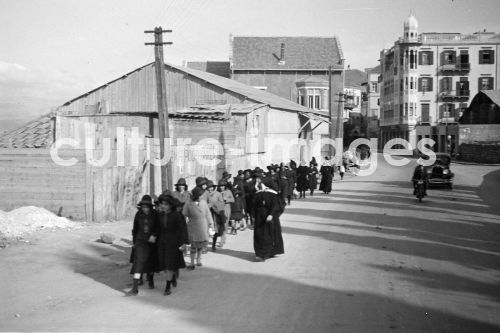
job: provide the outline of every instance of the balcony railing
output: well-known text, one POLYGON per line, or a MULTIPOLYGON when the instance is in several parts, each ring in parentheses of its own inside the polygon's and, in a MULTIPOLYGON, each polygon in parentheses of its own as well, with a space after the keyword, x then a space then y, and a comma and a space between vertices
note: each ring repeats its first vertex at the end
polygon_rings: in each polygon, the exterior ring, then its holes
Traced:
POLYGON ((439 99, 443 101, 447 100, 464 99, 468 99, 470 96, 470 91, 468 90, 446 90, 439 93, 439 99))
POLYGON ((440 66, 439 65, 439 70, 443 72, 461 72, 470 71, 470 63, 457 63, 455 64, 444 64, 440 66))

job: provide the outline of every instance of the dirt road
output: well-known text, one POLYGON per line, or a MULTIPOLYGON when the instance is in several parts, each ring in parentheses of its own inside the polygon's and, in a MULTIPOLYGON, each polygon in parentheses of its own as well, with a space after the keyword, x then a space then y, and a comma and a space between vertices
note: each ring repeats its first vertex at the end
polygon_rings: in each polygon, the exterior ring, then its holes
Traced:
POLYGON ((29 243, 19 244, 0 251, 1 300, 0 331, 143 331, 182 332, 500 332, 500 208, 498 204, 500 177, 500 168, 495 166, 451 165, 457 175, 454 190, 433 189, 420 205, 411 194, 409 179, 414 164, 398 168, 389 166, 381 159, 376 173, 369 177, 347 177, 340 183, 336 177, 333 193, 328 196, 320 194, 293 202, 282 217, 286 254, 264 262, 255 262, 252 246, 252 230, 228 237, 226 248, 204 256, 204 266, 193 271, 182 271, 178 286, 170 296, 163 296, 164 274, 157 276, 155 290, 141 289, 138 297, 123 297, 130 281, 129 266, 125 264, 130 252, 130 221, 107 223, 69 231, 41 232, 29 243), (114 246, 95 242, 101 231, 115 232, 119 240, 114 246))

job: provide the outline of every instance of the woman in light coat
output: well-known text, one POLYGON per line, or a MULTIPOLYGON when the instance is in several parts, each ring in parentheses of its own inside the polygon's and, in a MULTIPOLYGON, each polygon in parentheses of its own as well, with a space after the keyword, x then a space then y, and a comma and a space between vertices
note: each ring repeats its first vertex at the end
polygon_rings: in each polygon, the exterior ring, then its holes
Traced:
POLYGON ((182 213, 187 219, 188 232, 191 249, 190 255, 191 263, 186 269, 193 270, 195 267, 195 257, 196 257, 196 266, 202 266, 201 258, 202 250, 207 246, 209 239, 209 228, 213 228, 213 221, 211 212, 206 201, 200 198, 205 191, 197 186, 192 192, 192 198, 184 205, 182 213))

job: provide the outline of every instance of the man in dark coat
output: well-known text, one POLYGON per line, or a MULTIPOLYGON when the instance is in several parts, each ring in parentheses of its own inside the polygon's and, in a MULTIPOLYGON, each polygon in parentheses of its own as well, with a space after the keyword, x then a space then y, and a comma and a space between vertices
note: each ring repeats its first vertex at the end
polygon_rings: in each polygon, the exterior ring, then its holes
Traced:
POLYGON ((280 217, 284 210, 284 208, 280 202, 276 188, 272 188, 275 183, 269 179, 263 179, 262 182, 257 182, 257 191, 255 195, 253 208, 255 217, 254 234, 254 248, 256 256, 256 260, 263 261, 276 255, 284 253, 284 247, 280 221, 280 217))

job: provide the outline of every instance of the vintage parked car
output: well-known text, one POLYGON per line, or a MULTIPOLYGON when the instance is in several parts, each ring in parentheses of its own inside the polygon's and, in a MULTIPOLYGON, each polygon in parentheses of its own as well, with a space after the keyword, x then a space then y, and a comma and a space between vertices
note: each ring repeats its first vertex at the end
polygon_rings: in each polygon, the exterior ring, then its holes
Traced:
POLYGON ((447 186, 451 189, 453 186, 454 173, 450 169, 451 158, 450 154, 444 153, 436 153, 436 160, 433 165, 432 165, 427 168, 428 178, 428 182, 429 186, 441 186, 439 185, 447 186))

